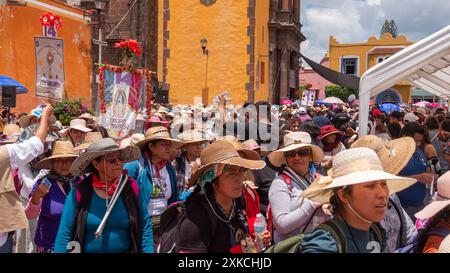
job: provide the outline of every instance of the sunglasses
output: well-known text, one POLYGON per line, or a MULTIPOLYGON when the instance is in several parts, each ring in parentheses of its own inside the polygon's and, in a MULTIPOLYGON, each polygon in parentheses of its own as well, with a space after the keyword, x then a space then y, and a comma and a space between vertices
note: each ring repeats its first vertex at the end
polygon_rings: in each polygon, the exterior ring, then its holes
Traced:
POLYGON ((301 150, 285 152, 285 156, 289 158, 293 158, 297 155, 299 155, 301 157, 305 157, 310 155, 311 153, 312 152, 308 149, 301 149, 301 150))
POLYGON ((126 154, 122 153, 117 156, 108 156, 104 158, 105 162, 109 163, 110 164, 116 164, 117 162, 121 163, 120 162, 124 161, 126 156, 124 155, 126 154))

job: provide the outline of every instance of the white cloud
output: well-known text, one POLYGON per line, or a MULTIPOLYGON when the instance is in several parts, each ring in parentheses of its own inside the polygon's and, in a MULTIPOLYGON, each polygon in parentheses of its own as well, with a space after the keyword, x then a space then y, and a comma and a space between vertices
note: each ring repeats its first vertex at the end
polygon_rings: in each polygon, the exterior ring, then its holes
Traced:
POLYGON ((320 61, 324 54, 328 49, 329 36, 332 35, 341 43, 366 41, 372 35, 378 36, 384 21, 394 19, 398 27, 399 33, 406 36, 409 40, 416 41, 421 39, 435 32, 449 24, 448 15, 450 12, 450 1, 446 0, 429 0, 425 1, 421 0, 302 0, 301 19, 303 26, 302 31, 308 40, 301 44, 301 50, 303 54, 318 62, 320 61))

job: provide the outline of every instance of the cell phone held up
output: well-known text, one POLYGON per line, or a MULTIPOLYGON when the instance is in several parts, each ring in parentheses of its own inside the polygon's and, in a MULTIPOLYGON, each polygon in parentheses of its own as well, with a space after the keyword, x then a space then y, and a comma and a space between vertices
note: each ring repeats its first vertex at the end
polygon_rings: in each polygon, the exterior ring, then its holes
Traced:
POLYGON ((37 117, 40 118, 41 118, 43 110, 46 106, 46 104, 44 103, 40 103, 39 106, 32 110, 32 114, 37 117))
POLYGON ((44 179, 43 182, 46 186, 50 189, 52 185, 50 181, 48 179, 44 179))

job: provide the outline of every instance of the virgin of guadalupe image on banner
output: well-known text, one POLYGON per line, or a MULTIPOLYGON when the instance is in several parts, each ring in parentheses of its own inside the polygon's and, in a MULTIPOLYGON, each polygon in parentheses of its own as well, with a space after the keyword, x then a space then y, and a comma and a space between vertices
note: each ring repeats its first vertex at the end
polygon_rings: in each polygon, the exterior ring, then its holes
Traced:
POLYGON ((106 69, 103 73, 104 81, 104 99, 106 112, 100 114, 100 124, 107 129, 110 136, 116 139, 120 139, 126 137, 130 132, 130 131, 135 129, 136 113, 139 109, 140 103, 141 92, 144 81, 143 77, 137 74, 133 74, 129 72, 115 72, 106 69))

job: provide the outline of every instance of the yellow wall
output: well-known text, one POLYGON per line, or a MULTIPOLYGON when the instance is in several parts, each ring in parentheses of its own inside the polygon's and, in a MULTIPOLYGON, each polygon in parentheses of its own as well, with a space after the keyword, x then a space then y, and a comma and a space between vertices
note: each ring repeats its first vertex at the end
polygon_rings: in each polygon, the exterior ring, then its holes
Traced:
MULTIPOLYGON (((5 75, 13 78, 20 82, 29 90, 29 93, 23 94, 17 96, 17 107, 12 109, 12 112, 28 112, 39 104, 41 98, 35 97, 35 74, 36 68, 35 63, 34 40, 34 36, 43 36, 42 29, 39 20, 40 16, 47 12, 52 12, 58 15, 62 18, 63 26, 58 32, 58 37, 64 40, 65 93, 67 98, 82 98, 84 103, 90 106, 91 74, 91 30, 90 26, 80 20, 73 17, 48 10, 43 10, 28 3, 28 6, 18 6, 0 5, 0 75, 5 75)), ((84 14, 81 10, 69 7, 58 3, 54 1, 47 0, 41 1, 79 14, 84 14)))
MULTIPOLYGON (((170 56, 167 60, 167 83, 170 84, 169 98, 172 103, 194 103, 194 97, 199 97, 201 102, 202 90, 205 86, 205 77, 206 57, 202 52, 200 41, 204 37, 208 39, 208 48, 209 52, 207 86, 209 90, 208 103, 212 103, 213 96, 227 89, 231 96, 233 104, 243 104, 248 98, 245 84, 250 80, 246 72, 246 66, 250 60, 250 56, 247 52, 247 46, 250 40, 247 31, 249 20, 247 16, 248 1, 218 1, 209 7, 202 5, 199 0, 171 1, 170 2, 170 19, 168 23, 169 36, 168 45, 170 56)), ((266 76, 264 85, 260 85, 259 90, 255 90, 255 98, 267 98, 268 66, 267 57, 261 57, 268 53, 268 32, 267 27, 269 6, 267 1, 257 1, 256 11, 257 17, 255 31, 255 71, 256 74, 256 61, 265 61, 266 76), (262 25, 265 25, 264 44, 262 40, 262 25)), ((163 62, 163 24, 164 0, 159 0, 159 36, 158 79, 162 82, 163 62)))
POLYGON ((256 16, 255 37, 255 79, 255 102, 262 100, 267 100, 269 96, 268 78, 269 64, 269 59, 268 55, 269 47, 269 34, 268 29, 269 7, 269 1, 265 0, 266 1, 256 1, 256 8, 255 12, 256 16), (264 84, 261 83, 261 65, 262 61, 265 65, 264 72, 264 84), (256 83, 259 80, 259 89, 256 83), (259 66, 257 65, 259 61, 259 66))
MULTIPOLYGON (((378 39, 373 36, 369 38, 367 42, 361 43, 340 44, 332 35, 329 39, 329 60, 330 68, 336 71, 340 71, 341 67, 341 58, 344 56, 355 56, 359 57, 358 70, 358 75, 359 77, 363 75, 365 71, 375 65, 379 56, 385 56, 390 54, 368 55, 368 52, 377 47, 400 47, 402 46, 407 47, 415 42, 408 41, 406 37, 402 35, 395 39, 391 35, 390 33, 385 33, 382 38, 378 39)), ((410 102, 412 86, 403 81, 392 87, 399 92, 404 102, 410 102)))

